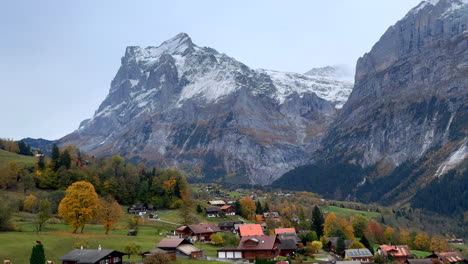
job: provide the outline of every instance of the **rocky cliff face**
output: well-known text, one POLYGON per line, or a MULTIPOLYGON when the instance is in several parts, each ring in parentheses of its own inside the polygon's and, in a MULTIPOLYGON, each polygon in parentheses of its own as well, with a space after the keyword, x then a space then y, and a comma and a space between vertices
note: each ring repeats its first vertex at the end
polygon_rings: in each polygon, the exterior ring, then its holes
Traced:
POLYGON ((468 5, 466 1, 454 0, 442 0, 438 1, 423 1, 393 26, 389 28, 371 50, 358 60, 356 69, 354 89, 342 110, 327 132, 322 142, 323 150, 317 152, 312 163, 307 169, 301 168, 286 175, 282 182, 298 178, 314 182, 321 178, 312 171, 318 169, 334 171, 343 166, 347 166, 352 176, 347 178, 348 187, 336 186, 329 191, 345 196, 358 194, 363 199, 395 202, 408 199, 435 177, 440 176, 450 168, 457 166, 466 156, 467 133, 468 71, 468 35, 467 31, 468 5))
POLYGON ((119 70, 112 82, 109 94, 91 119, 83 121, 78 130, 58 141, 60 145, 72 144, 91 154, 105 156, 119 154, 135 162, 144 161, 152 165, 182 168, 194 180, 220 180, 230 182, 268 184, 284 173, 307 160, 308 154, 315 150, 323 134, 350 93, 353 84, 324 77, 252 69, 230 57, 213 49, 195 45, 187 34, 182 33, 156 47, 128 47, 119 70))

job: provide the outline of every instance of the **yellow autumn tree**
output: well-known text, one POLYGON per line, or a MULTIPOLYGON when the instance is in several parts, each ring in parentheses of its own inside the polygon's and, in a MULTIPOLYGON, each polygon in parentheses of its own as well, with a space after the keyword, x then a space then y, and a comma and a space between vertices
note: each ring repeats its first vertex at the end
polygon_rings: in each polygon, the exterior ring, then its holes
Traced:
POLYGON ((97 218, 100 223, 102 223, 105 230, 106 235, 113 227, 122 217, 124 212, 118 202, 113 198, 113 197, 109 196, 105 198, 100 198, 97 209, 97 218))
POLYGON ((256 206, 254 201, 249 197, 246 197, 241 199, 240 198, 239 202, 241 206, 241 214, 244 218, 248 218, 255 214, 256 206))
POLYGON ((447 242, 442 236, 438 235, 434 235, 431 239, 430 246, 430 250, 433 251, 443 252, 451 250, 447 242))
POLYGON ((414 248, 418 250, 422 250, 425 251, 429 250, 431 244, 430 239, 427 233, 423 232, 425 233, 418 233, 415 238, 414 241, 414 248))
POLYGON ((329 213, 325 219, 324 228, 324 234, 328 237, 343 236, 347 239, 352 240, 354 239, 354 230, 352 225, 344 218, 337 217, 333 212, 329 213))
POLYGON ((324 234, 328 237, 332 236, 332 233, 335 227, 336 225, 337 227, 337 216, 332 212, 331 212, 326 216, 324 226, 324 234))
POLYGON ((33 210, 35 206, 38 201, 37 197, 31 194, 24 199, 23 206, 24 210, 29 212, 33 212, 33 210))
POLYGON ((98 196, 93 185, 91 183, 84 181, 79 181, 74 183, 69 187, 67 188, 65 197, 62 200, 59 205, 59 215, 63 217, 68 224, 73 227, 73 233, 76 233, 77 229, 81 227, 81 233, 82 233, 86 223, 90 221, 96 216, 96 212, 98 205, 98 196))

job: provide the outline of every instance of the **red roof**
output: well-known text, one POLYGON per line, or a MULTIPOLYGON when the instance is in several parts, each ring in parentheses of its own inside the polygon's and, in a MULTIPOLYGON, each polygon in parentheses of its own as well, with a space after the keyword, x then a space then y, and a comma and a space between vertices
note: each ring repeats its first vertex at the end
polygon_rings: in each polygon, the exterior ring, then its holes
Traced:
POLYGON ((230 205, 226 205, 219 208, 224 211, 229 210, 234 210, 236 209, 232 206, 230 205))
POLYGON ((386 257, 389 255, 393 256, 394 257, 413 257, 412 253, 406 245, 380 245, 380 247, 379 247, 383 252, 382 256, 386 257))
POLYGON ((260 235, 258 236, 250 236, 242 237, 242 238, 237 249, 242 250, 272 250, 276 248, 277 244, 281 243, 280 242, 276 236, 270 236, 260 235))
POLYGON ((275 234, 291 233, 296 233, 296 232, 295 228, 275 228, 275 234))
POLYGON ((239 225, 239 229, 240 235, 241 237, 248 236, 264 235, 262 228, 260 224, 245 224, 243 225, 239 225))

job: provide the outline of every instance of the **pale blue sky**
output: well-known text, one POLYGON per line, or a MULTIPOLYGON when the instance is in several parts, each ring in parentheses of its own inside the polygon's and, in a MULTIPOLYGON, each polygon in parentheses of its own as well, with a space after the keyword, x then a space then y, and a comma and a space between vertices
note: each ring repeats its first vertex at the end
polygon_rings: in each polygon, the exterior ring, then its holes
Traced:
POLYGON ((303 73, 311 68, 329 65, 344 64, 354 67, 356 60, 371 48, 387 28, 403 17, 407 11, 418 4, 420 0, 361 0, 255 1, 214 1, 94 1, 4 0, 0 6, 0 95, 0 111, 3 117, 0 123, 0 137, 19 139, 26 137, 57 139, 75 130, 83 119, 90 118, 108 92, 110 83, 117 71, 126 46, 155 46, 181 32, 188 33, 195 44, 214 48, 233 57, 251 67, 303 73))

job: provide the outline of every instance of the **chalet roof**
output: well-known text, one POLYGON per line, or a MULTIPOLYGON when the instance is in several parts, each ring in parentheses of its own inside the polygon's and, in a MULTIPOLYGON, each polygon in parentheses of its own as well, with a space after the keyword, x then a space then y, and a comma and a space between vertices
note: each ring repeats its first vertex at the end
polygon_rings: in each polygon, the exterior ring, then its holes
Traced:
POLYGON ((232 206, 230 205, 226 205, 219 208, 224 211, 229 210, 234 210, 236 209, 232 206))
POLYGON ((361 248, 359 249, 349 249, 345 250, 346 257, 347 256, 353 258, 371 257, 374 255, 368 250, 370 249, 365 248, 361 248))
POLYGON ((59 260, 67 261, 71 261, 84 264, 87 263, 95 263, 114 252, 121 255, 121 256, 126 255, 125 253, 113 250, 97 249, 76 249, 69 252, 65 255, 59 258, 59 260))
POLYGON ((336 264, 361 264, 361 261, 351 260, 347 260, 349 261, 336 261, 336 264))
POLYGON ((215 200, 207 202, 212 205, 225 205, 226 203, 222 200, 215 200))
POLYGON ((296 233, 296 232, 295 228, 275 228, 275 234, 291 233, 297 234, 296 233))
POLYGON ((177 247, 182 244, 191 244, 189 241, 183 238, 164 238, 157 244, 157 248, 164 249, 172 249, 177 247))
POLYGON ((279 213, 277 212, 265 212, 261 215, 265 218, 272 217, 274 218, 278 218, 279 217, 279 213))
POLYGON ((297 246, 296 241, 295 239, 282 239, 280 240, 281 244, 279 246, 280 249, 283 250, 297 250, 297 246))
POLYGON ((413 264, 433 264, 432 260, 430 259, 409 259, 404 261, 406 262, 404 263, 413 264))
POLYGON ((260 224, 246 224, 242 225, 239 225, 239 230, 241 238, 242 237, 246 236, 250 236, 263 235, 263 230, 260 224))
POLYGON ((412 258, 413 256, 411 252, 407 246, 405 245, 380 245, 379 248, 380 249, 382 250, 382 255, 383 257, 387 257, 389 254, 395 257, 407 257, 412 258))
POLYGON ((243 221, 227 221, 229 222, 224 222, 218 223, 218 226, 221 227, 233 227, 237 224, 243 224, 243 221))
POLYGON ((437 252, 433 254, 427 257, 429 258, 433 258, 437 256, 437 258, 441 259, 445 264, 445 262, 449 262, 451 263, 464 260, 464 259, 459 253, 455 252, 437 252))
POLYGON ((275 248, 275 244, 280 242, 276 236, 270 236, 261 235, 257 236, 250 236, 242 237, 242 238, 237 249, 242 250, 271 250, 275 248), (253 241, 254 246, 247 245, 245 244, 249 241, 253 241))
POLYGON ((208 223, 204 223, 193 225, 188 225, 188 227, 193 233, 197 234, 210 233, 214 233, 219 232, 222 230, 215 224, 217 223, 213 223, 207 222, 208 223))
POLYGON ((154 249, 144 252, 138 255, 144 256, 147 255, 151 255, 157 253, 167 253, 167 251, 162 249, 157 248, 155 249, 154 249))
POLYGON ((205 210, 207 213, 213 212, 217 213, 221 212, 221 209, 220 208, 215 206, 216 207, 206 207, 205 210))
POLYGON ((193 252, 197 252, 202 251, 193 245, 191 244, 184 244, 179 246, 178 245, 177 250, 178 250, 185 254, 185 255, 189 255, 193 252))

